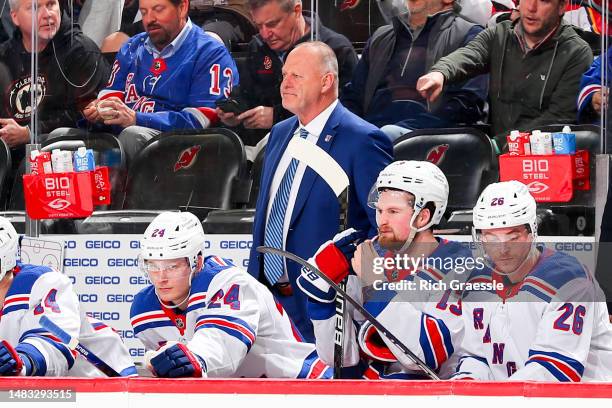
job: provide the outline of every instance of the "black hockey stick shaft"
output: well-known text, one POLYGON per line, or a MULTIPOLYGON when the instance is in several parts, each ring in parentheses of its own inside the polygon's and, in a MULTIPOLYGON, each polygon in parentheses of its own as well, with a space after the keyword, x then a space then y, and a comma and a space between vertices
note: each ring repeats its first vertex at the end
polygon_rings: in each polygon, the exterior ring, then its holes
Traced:
MULTIPOLYGON (((345 323, 346 323, 345 314, 346 302, 343 295, 340 291, 336 291, 335 305, 334 346, 334 379, 341 379, 342 372, 344 353, 345 323)), ((339 207, 339 232, 345 231, 348 225, 349 191, 349 186, 347 186, 338 197, 339 207)), ((344 278, 339 285, 343 292, 346 293, 347 278, 344 278)))
POLYGON ((258 246, 257 251, 263 253, 270 253, 282 256, 287 258, 314 272, 340 294, 342 294, 343 298, 347 301, 369 321, 376 329, 396 346, 414 363, 432 379, 436 381, 440 379, 434 371, 395 336, 357 301, 349 295, 333 281, 312 264, 300 257, 292 253, 274 248, 263 246, 258 246))

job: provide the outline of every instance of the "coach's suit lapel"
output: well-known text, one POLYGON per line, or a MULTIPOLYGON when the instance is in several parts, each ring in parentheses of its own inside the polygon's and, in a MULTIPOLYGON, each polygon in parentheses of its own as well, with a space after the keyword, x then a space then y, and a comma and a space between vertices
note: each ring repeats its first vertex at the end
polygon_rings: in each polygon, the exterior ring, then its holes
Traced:
MULTIPOLYGON (((336 138, 337 129, 340 123, 344 108, 340 103, 338 103, 329 118, 317 142, 317 146, 329 153, 332 144, 336 138)), ((303 176, 292 214, 290 225, 291 226, 299 215, 308 199, 314 183, 318 176, 312 169, 307 168, 303 176)))

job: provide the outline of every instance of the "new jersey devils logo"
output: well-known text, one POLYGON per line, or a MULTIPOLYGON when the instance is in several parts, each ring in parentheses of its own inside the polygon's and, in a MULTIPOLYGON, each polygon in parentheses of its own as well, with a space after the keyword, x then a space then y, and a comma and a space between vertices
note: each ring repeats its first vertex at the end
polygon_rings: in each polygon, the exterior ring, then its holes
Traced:
POLYGON ((197 155, 201 149, 201 146, 198 145, 187 148, 180 153, 177 161, 174 166, 174 173, 182 169, 187 169, 191 167, 195 163, 197 155))
POLYGON ((426 156, 425 160, 437 165, 439 165, 442 161, 444 157, 446 152, 449 148, 449 144, 442 144, 440 145, 434 146, 433 148, 429 150, 426 156))
POLYGON ((357 7, 360 1, 361 0, 345 0, 339 5, 340 11, 344 11, 349 9, 353 9, 357 7))

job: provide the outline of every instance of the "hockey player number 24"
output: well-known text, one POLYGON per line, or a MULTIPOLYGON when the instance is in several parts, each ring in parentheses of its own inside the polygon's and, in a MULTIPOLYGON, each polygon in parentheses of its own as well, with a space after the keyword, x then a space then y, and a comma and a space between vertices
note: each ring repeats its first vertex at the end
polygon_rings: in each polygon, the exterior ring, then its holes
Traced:
POLYGON ((240 310, 239 291, 240 286, 237 284, 233 284, 228 291, 226 295, 222 289, 217 292, 213 297, 212 297, 207 309, 212 309, 219 308, 222 306, 220 302, 222 298, 224 304, 229 305, 232 310, 240 310))

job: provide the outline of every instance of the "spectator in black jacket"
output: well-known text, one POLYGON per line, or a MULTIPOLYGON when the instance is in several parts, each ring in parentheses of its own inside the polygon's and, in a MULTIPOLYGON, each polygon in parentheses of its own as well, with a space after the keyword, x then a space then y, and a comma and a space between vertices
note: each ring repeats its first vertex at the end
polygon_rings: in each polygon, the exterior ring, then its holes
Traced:
MULTIPOLYGON (((66 14, 62 17, 58 0, 38 1, 38 38, 39 72, 36 85, 40 94, 36 107, 39 116, 38 127, 39 134, 46 134, 59 127, 76 127, 78 120, 82 117, 80 112, 91 100, 95 99, 99 89, 103 88, 109 76, 109 66, 102 57, 97 46, 90 39, 83 35, 77 24, 73 25, 66 14)), ((31 23, 31 12, 32 0, 9 0, 12 20, 17 28, 13 38, 0 45, 0 90, 2 94, 0 101, 0 136, 12 150, 13 162, 18 165, 24 153, 24 145, 30 141, 29 123, 32 110, 30 96, 32 91, 30 70, 32 46, 31 23)))
POLYGON ((223 123, 231 127, 241 125, 248 129, 261 129, 245 141, 246 144, 253 144, 275 124, 293 115, 282 107, 280 89, 282 78, 281 70, 287 55, 297 44, 311 40, 311 33, 314 38, 329 45, 336 55, 339 67, 339 81, 341 87, 348 82, 358 61, 357 55, 349 40, 344 36, 325 27, 318 21, 318 17, 302 11, 301 0, 248 0, 248 4, 253 20, 259 31, 249 44, 249 49, 245 69, 240 72, 241 80, 241 97, 249 109, 239 115, 218 110, 218 114, 223 123))

